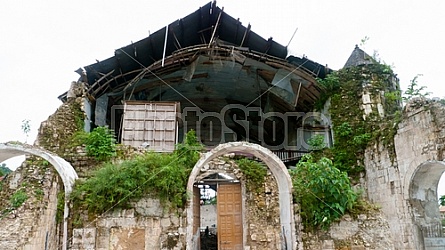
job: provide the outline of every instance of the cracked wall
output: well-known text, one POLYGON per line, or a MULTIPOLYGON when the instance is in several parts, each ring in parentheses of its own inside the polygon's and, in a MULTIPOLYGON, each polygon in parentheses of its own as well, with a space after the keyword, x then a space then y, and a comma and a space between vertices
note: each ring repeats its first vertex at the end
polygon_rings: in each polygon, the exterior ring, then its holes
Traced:
POLYGON ((425 242, 432 238, 442 236, 438 209, 437 192, 437 186, 441 175, 445 170, 443 162, 443 148, 445 136, 445 106, 436 100, 420 99, 414 99, 405 106, 403 113, 403 118, 399 125, 397 133, 394 138, 395 155, 380 143, 368 148, 365 155, 366 175, 366 185, 367 195, 370 201, 381 206, 383 212, 388 220, 395 245, 395 249, 423 249, 425 242))

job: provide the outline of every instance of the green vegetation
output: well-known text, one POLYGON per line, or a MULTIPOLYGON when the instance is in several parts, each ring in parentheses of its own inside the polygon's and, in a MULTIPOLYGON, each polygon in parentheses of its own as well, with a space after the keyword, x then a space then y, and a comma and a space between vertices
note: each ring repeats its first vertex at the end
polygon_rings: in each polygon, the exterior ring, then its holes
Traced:
POLYGON ((290 171, 294 188, 294 199, 300 206, 303 223, 307 229, 328 228, 331 223, 347 212, 352 214, 369 209, 370 205, 359 198, 359 194, 352 189, 350 181, 355 180, 364 172, 364 152, 371 143, 383 143, 389 150, 390 158, 394 150, 393 140, 400 119, 401 101, 401 93, 396 84, 393 72, 390 66, 380 63, 375 55, 372 64, 345 68, 330 74, 324 79, 317 80, 324 90, 314 107, 319 110, 323 109, 326 101, 330 100, 329 110, 333 127, 333 135, 335 142, 332 148, 325 148, 323 136, 313 136, 308 142, 313 151, 298 163, 295 170, 290 171), (382 104, 384 115, 377 109, 377 105, 368 105, 367 113, 365 113, 363 103, 366 97, 370 97, 370 101, 377 100, 382 104))
POLYGON ((324 91, 321 92, 320 96, 315 103, 314 108, 319 111, 323 109, 324 106, 327 101, 332 95, 334 93, 339 91, 340 89, 340 80, 338 75, 334 72, 326 76, 326 78, 322 79, 317 79, 318 83, 322 87, 324 91))
POLYGON ((11 172, 13 171, 7 167, 5 163, 1 163, 3 164, 0 164, 0 176, 4 176, 10 173, 11 172))
POLYGON ((375 63, 356 67, 348 67, 332 73, 324 79, 318 81, 325 91, 316 104, 316 108, 321 109, 326 101, 330 98, 331 101, 330 112, 332 118, 333 130, 335 141, 334 146, 329 149, 324 149, 320 155, 325 156, 331 159, 335 167, 348 173, 351 177, 356 178, 364 171, 363 162, 363 155, 365 150, 371 142, 383 142, 393 153, 393 137, 396 133, 398 121, 400 120, 400 103, 401 99, 400 92, 393 82, 393 73, 390 66, 375 61, 375 63), (385 116, 381 118, 375 104, 371 107, 371 113, 367 114, 365 119, 365 114, 362 108, 362 99, 363 93, 367 93, 373 98, 380 98, 385 112, 385 116))
POLYGON ((12 208, 16 209, 23 205, 24 202, 28 199, 28 195, 26 193, 23 189, 21 189, 17 191, 10 197, 10 204, 12 208))
POLYGON ((76 124, 76 129, 79 131, 83 131, 84 129, 85 118, 85 114, 82 109, 81 105, 79 102, 75 101, 76 102, 72 102, 71 107, 72 113, 73 111, 75 126, 76 124))
POLYGON ((116 155, 116 142, 114 132, 106 127, 97 127, 89 133, 82 131, 77 132, 74 138, 76 142, 80 144, 84 144, 88 156, 91 156, 95 158, 100 161, 105 161, 116 155))
POLYGON ((388 106, 397 106, 398 104, 402 99, 400 91, 396 90, 397 91, 392 91, 386 92, 384 93, 384 97, 386 101, 388 106))
POLYGON ((262 163, 244 157, 239 159, 238 160, 237 158, 236 163, 246 179, 246 186, 249 190, 254 191, 258 191, 263 185, 267 174, 267 170, 266 168, 262 163))
POLYGON ((31 130, 30 121, 29 119, 25 119, 21 121, 23 122, 22 123, 21 128, 23 132, 26 136, 25 144, 26 142, 27 144, 28 135, 29 137, 29 133, 31 130))
POLYGON ((418 74, 411 80, 407 90, 404 93, 403 100, 406 101, 407 101, 415 97, 425 97, 431 94, 430 92, 421 93, 426 89, 426 86, 418 86, 418 77, 423 76, 420 74, 418 74))
POLYGON ((441 206, 445 206, 445 195, 442 195, 439 199, 439 203, 441 206))
POLYGON ((331 160, 324 157, 317 161, 310 155, 306 155, 297 165, 295 169, 290 171, 294 189, 293 196, 296 203, 300 204, 301 211, 300 213, 304 226, 309 229, 314 229, 320 227, 324 229, 328 228, 332 222, 341 217, 344 213, 353 208, 358 195, 352 189, 347 174, 334 166, 331 160))
POLYGON ((57 197, 57 205, 56 218, 56 222, 60 223, 63 222, 64 211, 65 207, 65 193, 63 192, 58 192, 57 197))
POLYGON ((36 188, 34 191, 35 196, 37 200, 41 201, 43 199, 44 193, 43 189, 39 188, 36 188))
POLYGON ((313 151, 321 150, 325 148, 326 148, 325 137, 322 135, 315 135, 309 139, 308 143, 310 147, 309 149, 313 151))
POLYGON ((82 181, 77 181, 70 197, 75 206, 86 209, 91 213, 100 214, 112 208, 117 207, 125 208, 129 206, 129 202, 142 198, 148 194, 152 194, 156 196, 163 202, 167 202, 173 208, 184 207, 186 200, 186 186, 190 172, 199 158, 199 151, 203 148, 198 142, 194 131, 190 131, 186 136, 184 143, 177 145, 176 149, 173 153, 167 154, 148 152, 133 159, 123 161, 119 164, 107 163, 91 174, 90 178, 82 181))

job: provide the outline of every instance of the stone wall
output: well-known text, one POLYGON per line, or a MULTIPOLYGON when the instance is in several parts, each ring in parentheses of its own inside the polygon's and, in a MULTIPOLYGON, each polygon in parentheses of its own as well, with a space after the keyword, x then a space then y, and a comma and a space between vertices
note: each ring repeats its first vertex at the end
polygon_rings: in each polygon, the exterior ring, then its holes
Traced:
MULTIPOLYGON (((366 172, 360 183, 365 191, 365 195, 368 200, 380 207, 382 220, 388 222, 383 224, 380 230, 377 222, 375 229, 365 234, 373 235, 374 239, 379 239, 380 231, 389 237, 381 239, 392 239, 393 244, 377 245, 357 244, 349 244, 346 249, 436 249, 445 249, 445 242, 439 216, 437 194, 437 186, 441 176, 445 169, 444 157, 445 141, 445 107, 441 100, 420 98, 415 98, 405 105, 395 138, 382 138, 366 149, 364 160, 366 172), (385 225, 389 226, 386 230, 385 225)), ((357 228, 357 222, 351 221, 346 223, 343 218, 339 225, 334 226, 327 233, 303 234, 305 249, 339 249, 338 240, 344 238, 341 234, 346 234, 353 228, 357 228), (340 237, 331 234, 337 226, 342 227, 340 237)), ((360 215, 358 219, 359 231, 361 223, 360 215)))
POLYGON ((365 188, 368 199, 372 202, 380 206, 390 225, 390 231, 395 240, 395 249, 413 249, 412 240, 412 231, 409 226, 411 220, 406 207, 402 205, 404 202, 402 193, 403 185, 397 162, 392 160, 388 151, 381 143, 373 147, 368 149, 365 155, 366 179, 366 188, 365 188))
MULTIPOLYGON (((187 221, 183 211, 168 211, 167 206, 163 206, 156 198, 145 198, 133 204, 133 208, 125 210, 118 209, 89 221, 87 216, 82 217, 83 226, 72 229, 72 242, 71 249, 79 250, 90 249, 185 249, 186 241, 185 237, 187 221)), ((245 178, 232 159, 221 157, 210 162, 203 170, 198 179, 204 178, 213 173, 224 173, 241 181, 242 185, 244 213, 243 218, 245 241, 245 246, 253 250, 281 249, 278 194, 278 187, 272 174, 268 173, 263 185, 257 192, 250 192, 244 185, 245 178)))
MULTIPOLYGON (((439 218, 437 195, 437 187, 441 174, 445 171, 445 167, 442 163, 445 133, 445 108, 438 100, 414 99, 404 107, 403 118, 394 139, 394 150, 384 146, 382 142, 368 148, 365 155, 366 177, 366 183, 365 190, 370 201, 379 205, 388 221, 396 249, 423 249, 424 245, 425 229, 430 228, 438 228, 439 218)), ((437 231, 436 235, 441 234, 437 231)))
MULTIPOLYGON (((300 222, 296 221, 298 249, 421 249, 427 245, 432 249, 439 249, 444 240, 437 238, 425 238, 424 228, 437 222, 433 204, 437 204, 437 183, 441 174, 445 169, 443 162, 445 143, 445 108, 440 102, 420 99, 409 103, 404 110, 403 119, 394 138, 394 149, 380 142, 368 148, 365 154, 366 175, 363 183, 366 195, 369 200, 381 207, 381 213, 361 214, 356 219, 346 216, 338 223, 334 224, 328 232, 302 233, 300 222)), ((55 249, 61 246, 60 225, 56 220, 57 206, 57 194, 63 192, 56 172, 43 160, 29 157, 27 161, 16 171, 8 176, 3 183, 0 205, 3 212, 0 222, 0 249, 55 249), (9 202, 12 194, 21 189, 26 190, 29 197, 21 207, 11 209, 9 202)), ((134 203, 133 208, 126 210, 116 210, 91 220, 87 217, 82 217, 83 225, 77 225, 71 216, 70 237, 70 249, 186 249, 186 215, 184 211, 169 211, 164 209, 157 199, 146 198, 134 203)), ((281 237, 279 199, 277 182, 269 171, 259 192, 247 189, 245 178, 232 159, 233 154, 213 160, 201 170, 198 180, 212 173, 225 173, 240 181, 242 185, 243 201, 244 245, 251 250, 270 249, 281 249, 281 237)), ((36 144, 57 153, 71 163, 81 177, 87 177, 86 173, 99 163, 87 156, 82 146, 73 146, 68 143, 76 131, 80 129, 78 122, 84 120, 82 113, 83 98, 73 98, 70 102, 63 104, 54 115, 42 124, 36 144)), ((130 154, 135 153, 129 149, 121 149, 130 154)))
POLYGON ((57 194, 60 188, 61 181, 53 169, 48 166, 41 166, 43 161, 34 157, 28 157, 26 161, 6 178, 2 183, 1 199, 0 206, 1 211, 0 226, 0 249, 46 249, 57 249, 60 244, 60 227, 56 220, 57 206, 57 194), (26 192, 26 199, 20 206, 16 207, 13 204, 13 196, 19 192, 26 192))
POLYGON ((358 215, 355 219, 348 215, 345 215, 339 222, 335 223, 326 231, 322 231, 303 233, 304 249, 311 250, 334 250, 338 249, 347 250, 361 250, 370 249, 387 250, 394 249, 393 240, 389 231, 389 225, 382 213, 375 209, 374 211, 358 215))
POLYGON ((181 216, 181 212, 167 212, 157 199, 145 198, 134 204, 132 209, 122 210, 118 209, 99 217, 80 228, 74 228, 71 249, 75 250, 92 249, 100 250, 117 249, 141 250, 146 249, 163 249, 176 250, 185 249, 185 234, 182 228, 185 223, 185 217, 181 216))
MULTIPOLYGON (((64 192, 62 181, 55 170, 47 160, 33 156, 27 156, 24 163, 2 181, 2 189, 0 193, 0 207, 3 212, 0 221, 0 234, 3 238, 0 242, 0 249, 60 249, 62 245, 62 218, 56 220, 57 214, 61 217, 63 213, 63 203, 59 204, 58 197, 63 197, 64 192), (19 190, 25 191, 28 198, 19 208, 12 208, 10 203, 11 197, 19 190)), ((68 102, 61 105, 54 114, 41 124, 35 144, 68 160, 78 172, 83 173, 95 167, 97 162, 86 156, 83 147, 75 147, 71 144, 75 132, 83 129, 82 124, 84 120, 83 107, 83 98, 79 96, 70 98, 68 102)), ((79 84, 79 95, 82 95, 82 84, 79 84)))

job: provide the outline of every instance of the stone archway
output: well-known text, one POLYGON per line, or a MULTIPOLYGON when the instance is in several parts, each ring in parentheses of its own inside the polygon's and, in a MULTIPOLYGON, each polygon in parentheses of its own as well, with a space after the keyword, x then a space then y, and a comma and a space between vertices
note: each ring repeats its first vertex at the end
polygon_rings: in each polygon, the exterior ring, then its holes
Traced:
POLYGON ((438 204, 438 195, 437 190, 438 184, 442 175, 445 171, 445 163, 440 161, 428 161, 421 164, 414 170, 409 179, 407 185, 409 188, 408 192, 409 194, 408 201, 412 209, 413 216, 415 235, 417 238, 417 242, 424 242, 424 246, 426 241, 431 242, 438 241, 435 239, 443 239, 442 235, 443 235, 438 204))
MULTIPOLYGON (((295 225, 292 201, 292 184, 290 176, 287 169, 281 160, 273 153, 269 150, 259 145, 246 142, 231 142, 229 143, 221 144, 207 153, 205 153, 195 165, 190 175, 187 185, 187 192, 192 195, 193 191, 193 186, 201 168, 213 159, 224 154, 240 152, 251 154, 260 159, 265 163, 277 181, 279 194, 280 218, 282 241, 282 249, 296 250, 296 240, 295 225)), ((195 250, 193 242, 193 219, 194 200, 190 197, 187 209, 187 227, 186 229, 187 249, 195 250)))
POLYGON ((62 246, 65 250, 67 247, 67 242, 68 238, 67 229, 67 220, 69 213, 68 202, 69 194, 71 193, 74 182, 78 177, 77 173, 71 165, 71 164, 66 161, 60 157, 50 152, 38 147, 24 144, 0 143, 0 163, 10 158, 26 154, 31 154, 42 158, 48 161, 54 167, 61 178, 64 185, 65 196, 64 213, 63 222, 64 220, 63 231, 63 242, 62 246))

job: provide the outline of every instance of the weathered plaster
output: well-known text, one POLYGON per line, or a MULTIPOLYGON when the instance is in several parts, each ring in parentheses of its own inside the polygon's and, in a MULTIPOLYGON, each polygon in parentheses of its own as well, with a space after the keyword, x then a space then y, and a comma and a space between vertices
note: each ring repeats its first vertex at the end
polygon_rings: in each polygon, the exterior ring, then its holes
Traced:
MULTIPOLYGON (((381 206, 383 212, 388 220, 396 249, 424 249, 426 242, 433 241, 428 237, 440 237, 442 233, 440 224, 437 195, 437 187, 441 176, 445 169, 445 165, 443 161, 443 141, 445 137, 445 107, 438 102, 424 99, 415 99, 406 105, 397 133, 394 138, 395 152, 392 153, 380 143, 368 148, 365 155, 366 177, 366 187, 368 198, 373 202, 381 206)), ((439 241, 434 240, 434 244, 436 247, 439 241)))

